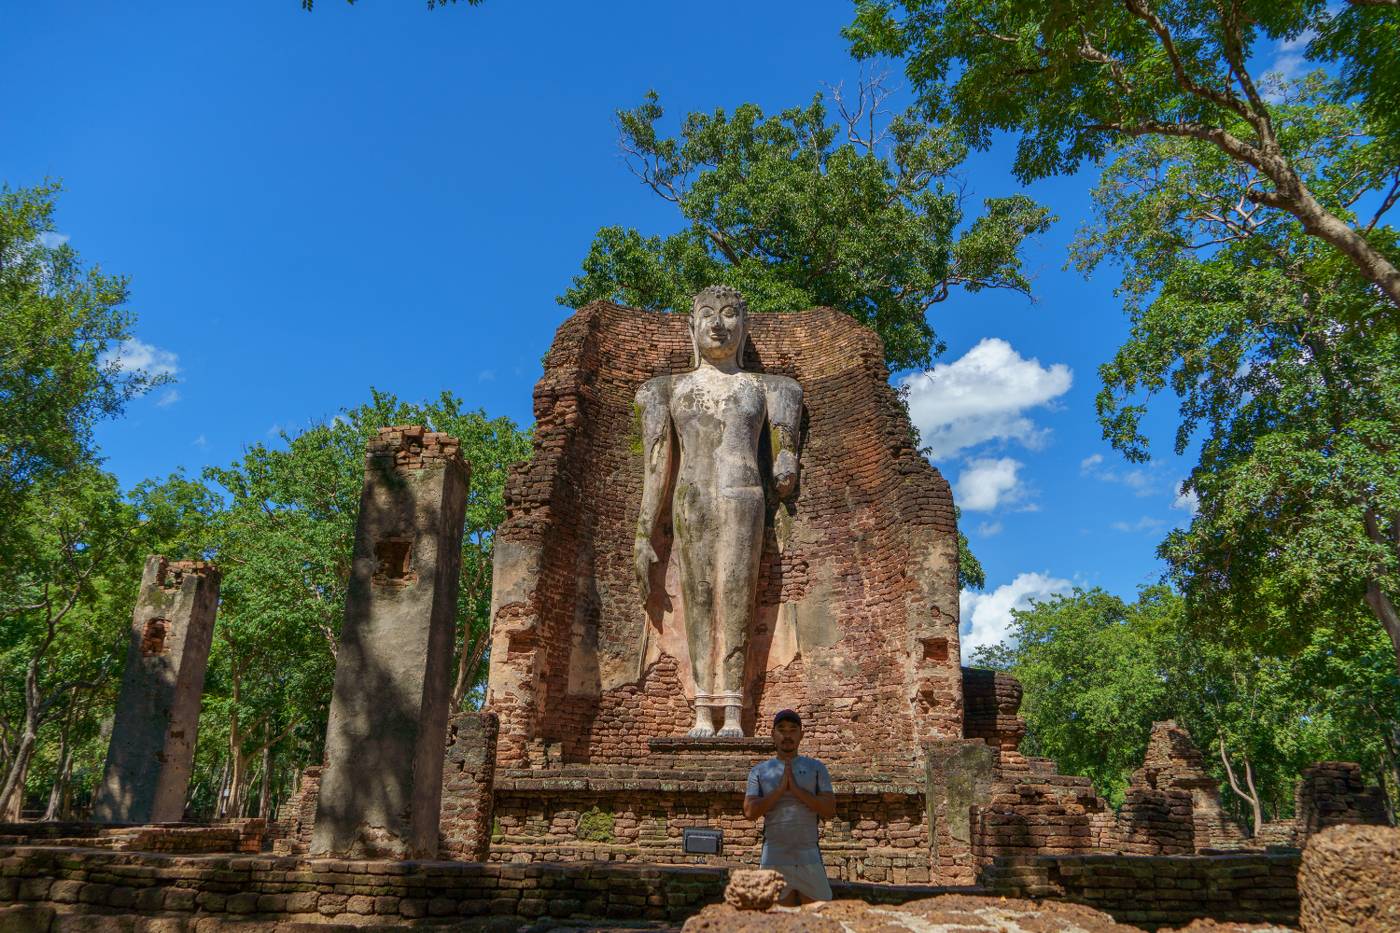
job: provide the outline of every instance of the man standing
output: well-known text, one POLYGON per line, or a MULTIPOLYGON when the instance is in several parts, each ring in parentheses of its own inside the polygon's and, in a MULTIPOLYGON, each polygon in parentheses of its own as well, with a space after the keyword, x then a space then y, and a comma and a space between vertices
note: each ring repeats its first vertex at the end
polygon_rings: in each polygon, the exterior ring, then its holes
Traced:
POLYGON ((833 817, 836 808, 830 776, 824 764, 816 759, 796 754, 802 738, 802 720, 794 710, 784 709, 775 715, 772 731, 776 756, 753 767, 749 773, 743 811, 747 819, 764 818, 764 841, 760 867, 780 871, 787 884, 779 903, 789 906, 831 899, 832 895, 818 845, 818 820, 833 817))

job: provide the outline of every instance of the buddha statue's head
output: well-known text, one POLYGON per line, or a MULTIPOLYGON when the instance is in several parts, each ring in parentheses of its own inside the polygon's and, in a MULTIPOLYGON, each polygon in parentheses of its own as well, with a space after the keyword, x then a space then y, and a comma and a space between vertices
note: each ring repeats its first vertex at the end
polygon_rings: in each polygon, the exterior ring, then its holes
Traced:
POLYGON ((741 368, 743 350, 747 334, 747 320, 748 308, 743 296, 738 290, 726 285, 712 285, 699 292, 693 299, 690 326, 695 355, 694 364, 698 366, 702 358, 713 364, 720 365, 730 360, 741 368))

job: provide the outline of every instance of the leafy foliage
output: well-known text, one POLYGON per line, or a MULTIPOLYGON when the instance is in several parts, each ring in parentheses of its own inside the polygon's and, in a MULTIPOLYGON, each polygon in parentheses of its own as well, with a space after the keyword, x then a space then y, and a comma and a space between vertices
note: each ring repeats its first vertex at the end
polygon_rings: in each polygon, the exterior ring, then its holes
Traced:
MULTIPOLYGON (((1400 459, 1394 436, 1400 412, 1400 337, 1386 324, 1392 309, 1369 283, 1328 247, 1306 236, 1288 215, 1264 214, 1250 204, 1236 165, 1223 156, 1190 155, 1190 141, 1144 138, 1127 147, 1108 167, 1094 197, 1100 222, 1082 233, 1075 247, 1075 259, 1087 270, 1106 260, 1123 265, 1125 297, 1133 325, 1129 340, 1101 370, 1104 386, 1097 403, 1105 436, 1131 460, 1147 459, 1150 446, 1140 426, 1151 397, 1170 390, 1180 401, 1175 450, 1184 454, 1199 435, 1200 457, 1183 489, 1199 499, 1200 511, 1188 529, 1174 533, 1161 549, 1196 615, 1290 652, 1311 638, 1309 619, 1360 620, 1365 607, 1390 635, 1400 670, 1400 459)), ((1327 100, 1315 75, 1283 88, 1284 100, 1276 109, 1280 135, 1327 167, 1318 190, 1341 201, 1359 197, 1364 185, 1355 181, 1374 169, 1367 155, 1337 144, 1337 139, 1362 130, 1355 112, 1327 100)))
POLYGON ((529 456, 530 438, 508 419, 465 410, 460 399, 447 392, 431 403, 413 405, 372 389, 370 401, 295 435, 282 433, 282 448, 258 444, 246 450, 239 463, 206 471, 206 478, 228 492, 228 506, 216 515, 210 542, 224 573, 220 611, 205 706, 213 733, 223 737, 223 747, 205 746, 207 775, 217 771, 213 759, 229 762, 230 813, 238 810, 247 767, 265 749, 291 735, 295 740, 278 754, 301 761, 319 760, 350 571, 367 441, 382 425, 419 424, 455 435, 471 468, 457 617, 459 665, 454 705, 470 701, 482 682, 488 633, 493 529, 504 519, 504 485, 507 467, 529 456))
POLYGON ((1237 175, 1244 206, 1282 212, 1301 226, 1300 232, 1329 244, 1395 305, 1400 304, 1400 272, 1393 234, 1376 226, 1400 192, 1393 99, 1398 81, 1392 43, 1380 44, 1400 26, 1400 8, 1354 10, 1332 20, 1322 0, 1280 3, 1269 0, 1242 0, 1229 4, 1143 0, 1032 0, 858 0, 856 20, 846 31, 858 56, 900 56, 930 118, 947 115, 978 146, 987 146, 997 130, 1019 133, 1014 171, 1025 180, 1074 171, 1086 160, 1096 162, 1139 139, 1179 140, 1175 159, 1186 169, 1223 157, 1237 175), (1325 83, 1338 108, 1355 104, 1356 120, 1340 121, 1292 119, 1278 99, 1277 80, 1252 74, 1253 62, 1276 40, 1297 40, 1320 28, 1323 32, 1311 52, 1338 59, 1345 80, 1325 83), (1351 188, 1373 196, 1376 212, 1368 223, 1357 218, 1358 199, 1340 195, 1351 188), (1354 46, 1350 24, 1364 25, 1354 46))
POLYGON ((127 280, 84 266, 75 250, 56 233, 54 218, 59 185, 51 183, 29 188, 0 187, 0 539, 16 528, 17 510, 33 485, 93 461, 92 427, 99 421, 119 415, 128 401, 165 380, 136 369, 122 369, 110 354, 129 335, 133 315, 122 307, 127 299, 127 280))
POLYGON ((1030 284, 1022 270, 1018 251, 1026 237, 1046 230, 1052 219, 1047 210, 1022 195, 986 200, 984 213, 969 220, 953 174, 968 153, 962 139, 948 128, 928 126, 907 113, 885 120, 881 106, 887 95, 877 84, 866 83, 853 106, 837 96, 841 124, 830 122, 823 97, 768 117, 754 104, 686 116, 678 138, 665 138, 657 127, 665 114, 654 91, 638 108, 618 112, 622 143, 632 169, 649 188, 675 206, 689 226, 672 236, 648 236, 628 227, 601 228, 583 262, 583 271, 558 301, 569 308, 604 299, 652 310, 689 311, 691 297, 707 284, 724 283, 741 289, 754 311, 788 311, 818 305, 832 306, 873 327, 884 339, 887 361, 895 368, 925 366, 944 348, 927 320, 928 310, 956 289, 1006 288, 1029 294, 1030 284))
MULTIPOLYGON (((0 806, 11 792, 23 792, 27 781, 50 779, 42 767, 30 773, 43 727, 64 720, 65 736, 77 710, 90 717, 97 706, 115 703, 116 686, 126 649, 129 618, 146 553, 159 552, 175 557, 190 556, 183 544, 207 518, 210 500, 201 488, 177 476, 163 483, 143 482, 128 500, 121 496, 114 476, 89 465, 44 480, 26 496, 0 565, 0 759, 5 775, 0 806)), ((77 722, 78 732, 95 738, 96 723, 77 722)), ((11 816, 18 807, 18 797, 11 797, 11 816)))
POLYGON ((1064 772, 1090 775, 1101 793, 1119 804, 1133 770, 1141 765, 1152 723, 1173 718, 1187 726, 1219 780, 1225 780, 1221 743, 1236 770, 1249 766, 1267 819, 1290 815, 1294 784, 1303 767, 1322 759, 1358 760, 1369 775, 1387 774, 1392 788, 1400 776, 1390 735, 1400 715, 1400 690, 1386 678, 1389 662, 1386 642, 1376 631, 1323 620, 1311 630, 1311 639, 1295 656, 1283 658, 1253 649, 1247 641, 1212 639, 1191 624, 1182 598, 1164 586, 1145 588, 1132 604, 1098 590, 1077 590, 1016 612, 1008 643, 983 650, 973 662, 1011 671, 1025 686, 1024 716, 1030 729, 1022 749, 1053 758, 1064 772))
POLYGON ((103 691, 116 658, 122 605, 133 593, 137 551, 165 529, 176 508, 172 502, 155 521, 123 501, 114 478, 99 469, 91 431, 98 421, 119 415, 128 401, 164 380, 136 368, 123 367, 113 354, 130 334, 132 315, 122 307, 127 299, 126 281, 86 266, 55 229, 57 183, 28 188, 0 187, 0 818, 15 817, 40 747, 40 731, 53 722, 71 723, 73 711, 103 691))

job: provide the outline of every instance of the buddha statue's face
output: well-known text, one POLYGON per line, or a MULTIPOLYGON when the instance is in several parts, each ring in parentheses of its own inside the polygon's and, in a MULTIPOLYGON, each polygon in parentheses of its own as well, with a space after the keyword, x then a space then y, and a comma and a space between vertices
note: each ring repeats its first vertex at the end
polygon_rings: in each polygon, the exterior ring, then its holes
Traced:
POLYGON ((746 312, 738 300, 732 298, 704 296, 697 301, 692 310, 691 327, 697 350, 702 357, 713 364, 732 359, 737 360, 746 330, 746 312))

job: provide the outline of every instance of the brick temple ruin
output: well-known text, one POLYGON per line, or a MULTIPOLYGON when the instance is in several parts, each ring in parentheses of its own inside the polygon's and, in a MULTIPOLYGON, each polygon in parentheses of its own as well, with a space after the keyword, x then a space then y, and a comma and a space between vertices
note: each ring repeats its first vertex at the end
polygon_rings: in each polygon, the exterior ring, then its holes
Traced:
MULTIPOLYGON (((1173 722, 1155 724, 1144 759, 1116 813, 1085 777, 1058 774, 1053 761, 1022 755, 1021 685, 1010 675, 960 666, 956 527, 950 486, 918 451, 873 332, 832 309, 752 317, 742 370, 794 379, 801 389, 800 480, 790 496, 766 485, 756 613, 746 651, 741 736, 691 736, 696 691, 675 549, 665 514, 651 598, 642 600, 633 560, 645 452, 638 386, 690 370, 696 356, 685 318, 594 302, 561 325, 535 391, 534 458, 512 470, 506 489, 507 518, 495 535, 490 674, 485 709, 447 717, 447 675, 466 472, 452 438, 407 426, 384 428, 369 445, 355 559, 324 763, 307 769, 273 824, 247 819, 210 825, 0 827, 0 898, 196 919, 206 914, 285 920, 426 922, 481 914, 683 918, 720 895, 725 869, 758 863, 762 829, 740 812, 748 768, 772 754, 766 726, 779 708, 798 709, 807 725, 802 751, 827 762, 836 786, 837 815, 822 826, 822 851, 838 894, 893 904, 962 885, 998 895, 1075 899, 1127 920, 1180 923, 1198 917, 1297 922, 1299 847, 1329 825, 1385 822, 1384 802, 1352 763, 1321 762, 1299 781, 1295 820, 1268 824, 1248 840, 1222 809, 1220 791, 1186 729, 1173 722), (687 829, 721 830, 719 852, 688 849, 687 829)), ((143 659, 169 629, 134 632, 132 650, 143 659)), ((762 435, 757 456, 771 468, 778 436, 762 435)))
MULTIPOLYGON (((790 376, 803 386, 802 479, 796 496, 784 503, 772 496, 761 563, 757 636, 749 645, 746 738, 687 738, 693 694, 674 554, 659 598, 643 604, 630 566, 643 454, 634 395, 645 380, 694 365, 686 318, 595 302, 560 327, 535 393, 535 456, 512 471, 506 490, 507 519, 497 532, 490 676, 485 710, 459 714, 449 723, 442 763, 441 857, 506 863, 757 864, 762 829, 740 813, 747 769, 772 753, 763 725, 778 708, 796 708, 808 723, 802 751, 828 762, 839 794, 837 816, 823 826, 822 850, 831 877, 851 882, 959 885, 1012 882, 1025 859, 1100 854, 1160 856, 1240 850, 1248 841, 1222 810, 1218 788, 1186 730, 1159 722, 1119 813, 1083 777, 1056 774, 1053 762, 1022 756, 1021 686, 1007 674, 960 667, 956 533, 949 485, 915 448, 906 413, 889 385, 881 345, 873 332, 831 309, 754 317, 743 367, 790 376), (724 847, 717 855, 685 851, 686 829, 721 829, 724 847)), ((325 769, 310 768, 272 833, 281 854, 307 853, 325 769)), ((1306 834, 1276 826, 1280 844, 1297 844, 1306 834)), ((1375 815, 1364 802, 1346 810, 1358 823, 1375 815)))

